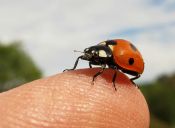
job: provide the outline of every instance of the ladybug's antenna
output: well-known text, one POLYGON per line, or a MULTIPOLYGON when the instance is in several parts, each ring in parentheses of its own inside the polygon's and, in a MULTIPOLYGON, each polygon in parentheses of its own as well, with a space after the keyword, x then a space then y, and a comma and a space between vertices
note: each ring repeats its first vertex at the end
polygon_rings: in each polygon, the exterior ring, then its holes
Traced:
POLYGON ((73 51, 76 52, 84 53, 84 52, 76 50, 73 51))

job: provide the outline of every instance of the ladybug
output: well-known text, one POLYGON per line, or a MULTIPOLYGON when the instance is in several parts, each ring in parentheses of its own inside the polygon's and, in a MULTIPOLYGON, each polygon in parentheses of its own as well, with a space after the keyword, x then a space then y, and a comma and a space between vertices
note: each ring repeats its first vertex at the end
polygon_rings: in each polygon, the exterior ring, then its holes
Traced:
MULTIPOLYGON (((89 61, 89 67, 92 68, 92 65, 99 65, 101 66, 101 70, 96 73, 93 77, 93 80, 92 80, 94 83, 95 78, 101 74, 102 74, 106 67, 121 71, 124 73, 134 76, 134 77, 130 79, 133 84, 136 85, 133 81, 133 80, 138 79, 143 72, 144 68, 144 62, 142 56, 136 47, 130 42, 126 40, 122 39, 115 39, 113 40, 108 40, 100 43, 94 46, 89 47, 84 50, 83 55, 79 56, 76 61, 73 68, 71 69, 65 69, 68 70, 72 70, 76 69, 79 59, 85 60, 89 61)), ((117 73, 115 70, 112 80, 115 90, 116 90, 115 82, 117 74, 117 73)))

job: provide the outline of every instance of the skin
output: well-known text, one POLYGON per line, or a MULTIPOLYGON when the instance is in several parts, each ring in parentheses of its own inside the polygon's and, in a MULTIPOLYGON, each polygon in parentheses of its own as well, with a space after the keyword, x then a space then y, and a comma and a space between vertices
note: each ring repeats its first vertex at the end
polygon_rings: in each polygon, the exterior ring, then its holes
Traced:
POLYGON ((0 128, 68 128, 149 128, 149 112, 147 104, 142 94, 139 89, 135 87, 123 73, 118 72, 116 87, 117 85, 117 91, 115 91, 111 80, 114 71, 110 69, 105 70, 103 74, 96 79, 94 84, 91 83, 92 77, 99 69, 97 68, 92 69, 84 69, 66 72, 46 78, 37 80, 26 84, 17 88, 11 90, 0 94, 0 128))

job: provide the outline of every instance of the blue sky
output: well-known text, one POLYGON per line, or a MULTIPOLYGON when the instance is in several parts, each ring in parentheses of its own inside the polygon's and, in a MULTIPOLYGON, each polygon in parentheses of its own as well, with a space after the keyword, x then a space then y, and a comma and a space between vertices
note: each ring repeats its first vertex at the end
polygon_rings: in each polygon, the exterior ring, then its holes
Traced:
MULTIPOLYGON (((26 51, 29 52, 35 61, 44 72, 46 77, 60 72, 64 69, 73 66, 75 59, 81 54, 72 52, 74 49, 78 50, 82 50, 87 47, 108 39, 121 38, 129 40, 135 44, 142 54, 145 61, 145 70, 140 80, 150 81, 163 73, 170 73, 175 71, 175 4, 174 0, 119 0, 108 0, 104 1, 98 0, 47 0, 17 0, 13 1, 7 0, 0 0, 0 40, 8 43, 9 42, 15 40, 22 40, 26 51)), ((79 68, 85 68, 89 66, 86 61, 80 62, 79 68)))

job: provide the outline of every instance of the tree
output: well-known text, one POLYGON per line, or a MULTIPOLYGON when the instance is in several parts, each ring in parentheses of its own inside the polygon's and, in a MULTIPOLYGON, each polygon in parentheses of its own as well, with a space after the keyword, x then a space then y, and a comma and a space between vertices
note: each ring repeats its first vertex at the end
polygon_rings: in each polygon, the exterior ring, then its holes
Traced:
POLYGON ((142 86, 141 89, 144 95, 147 100, 149 107, 151 115, 154 115, 152 116, 151 117, 151 128, 155 128, 153 127, 159 128, 157 124, 161 122, 161 126, 163 123, 163 127, 165 128, 165 126, 166 124, 168 128, 174 128, 175 126, 175 92, 175 74, 170 74, 172 75, 162 75, 155 81, 148 84, 143 84, 146 86, 142 86))
POLYGON ((2 44, 0 41, 0 92, 2 92, 18 86, 24 83, 40 78, 42 75, 41 71, 38 68, 32 60, 30 56, 24 51, 21 45, 21 42, 17 41, 13 42, 9 43, 11 44, 2 44))

